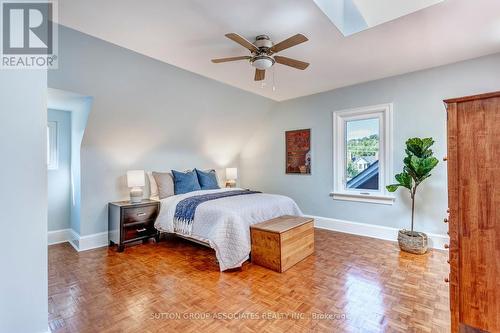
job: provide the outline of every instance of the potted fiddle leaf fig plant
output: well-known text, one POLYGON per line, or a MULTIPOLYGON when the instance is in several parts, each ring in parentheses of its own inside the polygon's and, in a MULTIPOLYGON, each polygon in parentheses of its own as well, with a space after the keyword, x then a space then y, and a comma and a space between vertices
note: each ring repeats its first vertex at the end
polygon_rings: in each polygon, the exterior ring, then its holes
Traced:
POLYGON ((406 147, 405 151, 407 156, 403 160, 404 165, 402 173, 394 175, 398 183, 390 185, 386 187, 389 192, 394 192, 399 188, 405 188, 409 190, 411 201, 411 230, 399 230, 398 235, 398 242, 401 250, 412 253, 419 254, 423 254, 427 252, 428 244, 427 234, 414 231, 415 197, 417 189, 422 183, 425 180, 431 176, 431 171, 438 165, 438 160, 433 155, 433 151, 429 148, 435 143, 432 138, 411 138, 406 141, 406 147))

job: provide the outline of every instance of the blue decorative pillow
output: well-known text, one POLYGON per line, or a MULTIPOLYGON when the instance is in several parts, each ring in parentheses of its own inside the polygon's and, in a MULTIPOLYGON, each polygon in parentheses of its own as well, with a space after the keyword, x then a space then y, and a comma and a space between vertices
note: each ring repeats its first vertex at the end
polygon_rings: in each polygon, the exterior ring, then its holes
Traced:
POLYGON ((196 169, 195 170, 197 174, 198 180, 202 190, 209 190, 218 189, 220 188, 218 184, 217 178, 215 170, 205 171, 207 172, 203 171, 196 169))
POLYGON ((172 170, 172 174, 174 182, 174 192, 177 196, 177 194, 182 194, 194 191, 201 190, 200 183, 199 185, 197 174, 195 170, 185 172, 181 172, 172 170))

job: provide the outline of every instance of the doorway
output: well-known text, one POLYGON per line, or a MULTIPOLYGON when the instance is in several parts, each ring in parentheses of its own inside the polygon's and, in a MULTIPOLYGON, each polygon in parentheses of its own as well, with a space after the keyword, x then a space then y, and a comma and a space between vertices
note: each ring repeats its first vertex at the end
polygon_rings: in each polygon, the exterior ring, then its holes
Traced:
POLYGON ((80 160, 81 148, 93 99, 90 97, 59 89, 49 88, 48 93, 47 141, 48 191, 48 245, 65 242, 69 242, 77 251, 79 250, 80 230, 81 192, 81 164, 80 160))
POLYGON ((66 241, 68 231, 71 227, 71 121, 71 112, 62 110, 48 109, 47 121, 47 150, 48 196, 48 232, 49 242, 53 244, 59 242, 66 241))

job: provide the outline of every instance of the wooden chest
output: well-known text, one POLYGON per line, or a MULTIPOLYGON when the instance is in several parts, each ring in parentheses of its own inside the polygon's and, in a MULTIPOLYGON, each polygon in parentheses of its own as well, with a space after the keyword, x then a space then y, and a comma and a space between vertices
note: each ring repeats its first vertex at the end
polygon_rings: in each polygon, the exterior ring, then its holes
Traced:
POLYGON ((311 218, 292 216, 282 216, 277 218, 251 226, 251 244, 252 242, 251 255, 252 263, 263 266, 282 273, 314 252, 314 220, 311 218))

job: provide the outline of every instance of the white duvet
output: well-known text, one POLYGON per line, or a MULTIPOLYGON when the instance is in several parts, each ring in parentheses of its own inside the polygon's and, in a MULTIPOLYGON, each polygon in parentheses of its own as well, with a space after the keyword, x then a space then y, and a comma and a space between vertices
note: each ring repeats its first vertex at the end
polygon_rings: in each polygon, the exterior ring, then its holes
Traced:
MULTIPOLYGON (((250 225, 284 215, 303 215, 297 204, 291 198, 280 195, 258 193, 222 198, 205 202, 198 206, 195 213, 191 234, 180 234, 207 243, 215 250, 221 271, 241 266, 249 257, 251 248, 250 233, 250 225)), ((161 207, 159 215, 155 223, 157 229, 164 232, 174 233, 174 216, 177 203, 186 198, 193 196, 211 193, 235 190, 240 189, 219 189, 217 190, 205 190, 192 192, 180 195, 176 195, 161 200, 161 207)))

